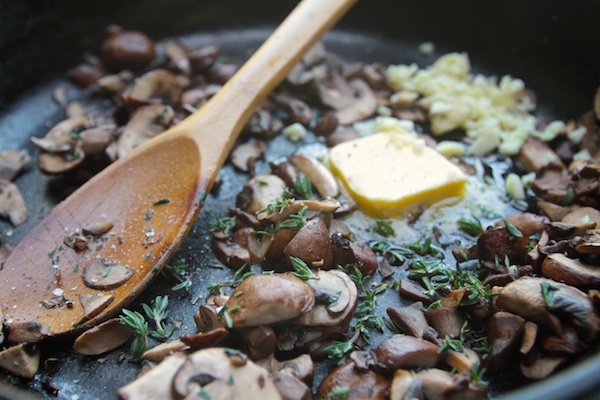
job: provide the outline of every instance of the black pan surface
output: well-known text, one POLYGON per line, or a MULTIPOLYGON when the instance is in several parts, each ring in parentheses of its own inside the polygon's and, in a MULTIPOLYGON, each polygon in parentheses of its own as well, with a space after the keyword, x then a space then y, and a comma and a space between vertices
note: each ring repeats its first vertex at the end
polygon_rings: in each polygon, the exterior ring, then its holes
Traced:
MULTIPOLYGON (((348 59, 373 62, 429 64, 439 56, 451 51, 468 51, 474 71, 492 75, 511 75, 523 79, 538 95, 541 113, 563 119, 575 118, 590 108, 594 92, 600 80, 600 54, 597 50, 597 38, 593 34, 600 4, 590 1, 569 4, 563 1, 499 2, 484 4, 474 1, 435 2, 431 0, 419 2, 362 0, 332 33, 323 39, 328 49, 348 59), (435 42, 436 52, 429 57, 419 53, 416 46, 425 41, 435 42)), ((117 23, 127 28, 143 30, 158 39, 177 36, 190 46, 213 43, 224 43, 223 53, 244 61, 249 50, 257 48, 294 5, 293 1, 272 2, 263 0, 210 2, 202 0, 73 2, 65 1, 48 2, 0 2, 0 149, 25 148, 36 154, 28 139, 31 135, 41 136, 64 116, 64 112, 51 98, 53 87, 66 86, 71 99, 82 97, 82 91, 60 77, 80 60, 83 50, 97 54, 106 24, 117 23)), ((0 398, 11 399, 37 397, 68 399, 113 399, 117 388, 134 378, 140 366, 122 360, 125 347, 101 357, 84 357, 67 352, 73 338, 62 338, 43 345, 43 357, 59 359, 57 367, 28 383, 0 373, 0 398), (57 396, 50 395, 44 388, 46 379, 59 389, 57 396)), ((184 259, 194 268, 190 276, 194 284, 188 294, 171 292, 174 282, 163 276, 157 278, 143 295, 130 308, 139 309, 139 303, 150 303, 156 295, 170 294, 170 319, 184 321, 178 334, 192 334, 195 330, 192 315, 206 297, 208 283, 232 277, 230 270, 207 267, 215 260, 210 249, 210 235, 206 225, 216 217, 225 215, 247 177, 225 165, 220 189, 210 196, 197 222, 175 258, 184 259)), ((32 165, 15 181, 28 201, 30 217, 22 227, 15 228, 0 220, 0 240, 15 245, 40 218, 80 183, 74 175, 60 178, 43 176, 32 165)), ((510 399, 559 399, 578 398, 594 392, 600 372, 600 355, 591 354, 586 359, 553 378, 509 394, 510 399)), ((270 144, 267 160, 257 167, 266 171, 266 162, 296 151, 295 146, 279 137, 270 144)), ((527 383, 512 376, 503 376, 494 381, 495 395, 527 383)), ((382 309, 392 299, 380 298, 382 309)))

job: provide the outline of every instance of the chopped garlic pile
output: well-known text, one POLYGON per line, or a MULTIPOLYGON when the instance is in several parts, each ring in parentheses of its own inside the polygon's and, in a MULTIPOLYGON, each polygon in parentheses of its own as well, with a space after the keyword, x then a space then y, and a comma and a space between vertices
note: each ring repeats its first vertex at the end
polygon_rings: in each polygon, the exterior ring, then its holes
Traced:
MULTIPOLYGON (((529 136, 534 136, 545 141, 552 140, 564 127, 563 121, 554 121, 542 130, 538 130, 536 118, 529 114, 535 107, 523 93, 525 86, 522 80, 503 75, 499 82, 496 78, 470 74, 471 66, 467 55, 463 53, 451 53, 441 57, 430 67, 421 70, 416 64, 390 66, 387 70, 387 79, 397 91, 390 100, 421 97, 419 102, 429 107, 429 114, 432 132, 437 135, 442 135, 458 128, 464 129, 468 137, 472 139, 472 143, 465 150, 466 154, 482 155, 497 150, 504 155, 516 155, 529 136)), ((457 147, 453 147, 452 154, 456 155, 457 147)))

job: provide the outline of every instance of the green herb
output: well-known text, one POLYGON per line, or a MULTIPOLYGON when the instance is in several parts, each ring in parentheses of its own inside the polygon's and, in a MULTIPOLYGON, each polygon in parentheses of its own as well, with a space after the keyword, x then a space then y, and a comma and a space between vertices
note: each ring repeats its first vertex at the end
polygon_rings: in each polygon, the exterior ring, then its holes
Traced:
POLYGON ((167 268, 174 272, 176 274, 182 274, 186 272, 186 271, 189 266, 180 259, 173 262, 167 265, 167 268))
POLYGON ((154 212, 153 210, 149 210, 145 215, 145 221, 148 222, 153 218, 154 212))
POLYGON ((437 300, 433 302, 426 307, 421 308, 424 312, 436 309, 444 308, 441 302, 441 300, 437 300))
POLYGON ((235 226, 235 222, 233 218, 229 217, 222 217, 224 218, 217 217, 215 221, 209 223, 209 228, 214 231, 223 232, 224 234, 228 234, 232 231, 235 226))
POLYGON ((312 279, 316 277, 312 270, 310 268, 304 261, 297 257, 290 257, 291 265, 294 270, 291 274, 305 281, 312 279))
POLYGON ((106 266, 104 270, 102 275, 105 279, 110 273, 110 269, 111 270, 110 266, 106 266))
POLYGON ((204 205, 208 195, 208 193, 204 189, 199 191, 198 198, 201 206, 203 206, 204 205))
POLYGON ((553 300, 554 294, 555 291, 560 289, 560 287, 555 285, 553 285, 547 282, 542 282, 541 284, 540 282, 542 294, 546 307, 551 310, 554 308, 554 304, 553 300))
POLYGON ((238 312, 241 308, 241 307, 242 306, 238 305, 233 307, 228 311, 232 313, 238 312))
POLYGON ((252 231, 252 234, 257 235, 261 235, 268 236, 272 238, 274 237, 277 230, 279 226, 278 224, 271 224, 266 227, 265 230, 259 231, 255 231, 257 230, 252 231))
POLYGON ((263 208, 258 211, 258 213, 268 212, 268 214, 273 214, 276 210, 280 214, 282 214, 286 208, 290 206, 294 201, 295 199, 290 197, 289 189, 286 188, 283 193, 281 198, 277 199, 275 203, 270 204, 263 208))
POLYGON ((262 186, 267 186, 268 184, 268 182, 266 181, 261 180, 257 182, 259 183, 258 184, 262 186))
POLYGON ((225 348, 223 349, 225 353, 228 357, 236 356, 240 356, 241 354, 239 350, 231 348, 225 348))
POLYGON ((186 279, 185 281, 179 283, 172 287, 173 292, 174 291, 177 291, 182 289, 186 289, 184 290, 188 292, 192 285, 192 281, 190 279, 186 279))
POLYGON ((145 262, 151 261, 150 260, 152 256, 152 252, 151 252, 147 253, 147 254, 145 258, 145 262))
POLYGON ((396 234, 394 229, 389 221, 376 221, 374 228, 373 228, 376 233, 382 236, 387 237, 392 237, 396 234))
POLYGON ((176 327, 172 327, 167 331, 163 324, 169 314, 167 309, 169 301, 168 296, 157 296, 152 303, 152 307, 151 307, 144 303, 141 305, 148 317, 153 320, 156 327, 155 330, 150 331, 150 335, 155 339, 163 341, 168 339, 173 333, 176 327))
POLYGON ((230 375, 228 379, 227 384, 230 386, 234 385, 235 382, 234 379, 233 375, 230 375))
POLYGON ((460 340, 456 339, 451 339, 446 335, 444 339, 442 339, 441 343, 438 349, 438 354, 448 349, 451 349, 458 352, 463 352, 464 350, 464 346, 462 342, 460 340))
POLYGON ((157 199, 154 203, 153 201, 153 205, 161 205, 166 204, 171 202, 170 198, 162 198, 158 200, 157 199))
POLYGON ((418 241, 410 245, 410 249, 419 255, 424 256, 429 255, 435 257, 439 252, 438 248, 432 245, 432 240, 431 236, 426 238, 422 238, 418 241))
POLYGON ((472 236, 477 237, 482 234, 484 230, 480 220, 474 216, 472 216, 472 220, 464 217, 459 218, 457 222, 459 229, 464 232, 472 236))
POLYGON ((351 391, 349 387, 344 387, 336 386, 332 391, 327 394, 327 399, 336 400, 346 400, 350 399, 351 391))
POLYGON ((565 206, 569 204, 572 200, 575 194, 573 189, 572 188, 568 188, 563 198, 561 199, 560 204, 561 206, 565 206))
POLYGON ((303 227, 308 223, 307 219, 305 217, 305 213, 309 208, 306 206, 302 206, 297 214, 290 215, 287 219, 279 223, 279 227, 286 228, 293 228, 299 231, 303 227))
POLYGON ((303 173, 299 173, 297 177, 292 182, 295 192, 299 195, 301 199, 309 199, 313 196, 312 188, 312 184, 309 178, 303 173))
POLYGON ((230 315, 228 311, 229 307, 226 303, 217 314, 218 320, 224 319, 226 325, 230 330, 233 326, 233 322, 230 315))
POLYGON ((379 331, 384 332, 385 323, 383 317, 371 314, 370 314, 364 316, 358 320, 355 326, 356 331, 358 331, 363 340, 369 345, 371 337, 370 328, 377 328, 379 331))
POLYGON ((134 337, 130 347, 130 353, 133 358, 138 359, 144 352, 148 345, 148 324, 143 315, 136 311, 132 311, 125 309, 122 310, 123 315, 120 316, 121 325, 122 324, 130 328, 134 332, 134 337))
POLYGON ((198 395, 199 396, 207 400, 210 400, 211 398, 210 394, 204 390, 205 389, 201 387, 198 391, 197 393, 198 395))
POLYGON ((523 233, 519 230, 506 219, 503 219, 506 229, 510 236, 510 240, 514 240, 514 239, 523 237, 523 233))
POLYGON ((480 366, 478 362, 477 362, 473 364, 471 371, 471 375, 473 383, 477 385, 484 385, 487 383, 483 378, 486 372, 486 368, 481 368, 480 370, 480 366))
POLYGON ((349 340, 350 341, 333 341, 331 345, 327 346, 324 351, 329 359, 337 360, 339 365, 340 364, 344 363, 348 356, 355 348, 354 342, 349 340))
POLYGON ((341 291, 338 292, 328 297, 326 301, 326 305, 330 305, 336 302, 339 298, 341 294, 341 291))

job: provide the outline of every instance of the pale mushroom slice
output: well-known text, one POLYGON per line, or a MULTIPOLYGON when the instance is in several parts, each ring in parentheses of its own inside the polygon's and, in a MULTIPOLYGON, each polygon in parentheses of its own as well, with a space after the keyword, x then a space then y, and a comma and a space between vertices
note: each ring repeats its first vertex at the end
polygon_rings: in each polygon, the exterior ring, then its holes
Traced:
POLYGON ((189 349, 190 347, 181 340, 178 339, 167 342, 159 344, 146 351, 142 354, 141 359, 150 361, 155 362, 161 362, 165 359, 173 354, 189 349))
POLYGON ((189 355, 177 371, 172 381, 172 390, 175 398, 196 399, 204 399, 209 398, 213 400, 239 399, 243 398, 269 400, 281 399, 279 392, 269 376, 269 372, 264 368, 247 359, 243 354, 236 350, 224 348, 211 348, 197 351, 189 355))
POLYGON ((375 114, 376 110, 379 105, 377 97, 373 91, 366 82, 360 79, 354 79, 349 83, 355 89, 355 94, 352 98, 353 102, 349 105, 337 111, 336 114, 340 125, 348 125, 365 119, 375 114))
POLYGON ((80 142, 77 142, 71 152, 62 152, 58 153, 52 152, 40 152, 38 159, 38 167, 43 173, 51 175, 63 174, 76 168, 83 164, 85 156, 80 142))
POLYGON ((101 156, 112 142, 115 136, 117 130, 117 126, 113 124, 109 124, 100 126, 83 130, 79 133, 82 143, 82 150, 86 157, 97 156, 101 156))
POLYGON ((169 59, 172 65, 187 76, 191 75, 191 66, 190 61, 188 57, 188 51, 184 46, 177 42, 170 41, 164 44, 164 50, 165 54, 169 59))
POLYGON ((83 268, 82 279, 85 285, 93 289, 104 290, 108 290, 113 289, 123 284, 133 276, 134 271, 128 267, 118 263, 111 264, 103 261, 99 261, 88 265, 83 268))
POLYGON ((299 170, 307 176, 321 197, 336 197, 339 193, 339 188, 336 179, 328 168, 323 164, 314 158, 303 154, 299 154, 288 157, 288 160, 299 170))
POLYGON ((123 101, 128 109, 132 110, 140 106, 152 103, 159 103, 172 106, 176 106, 179 103, 183 88, 189 85, 189 78, 176 75, 168 71, 161 69, 155 69, 148 72, 135 80, 132 86, 125 91, 121 96, 123 101))
POLYGON ((256 213, 272 204, 276 203, 278 199, 281 199, 286 186, 284 181, 276 175, 258 175, 249 180, 237 197, 237 203, 238 207, 248 213, 256 213))
POLYGON ((172 393, 172 382, 173 378, 181 366, 186 362, 187 356, 182 353, 176 353, 164 359, 156 366, 134 380, 130 383, 122 387, 118 390, 117 395, 120 400, 136 400, 149 399, 176 400, 172 393))
POLYGON ((315 297, 312 288, 299 278, 289 274, 277 274, 265 275, 261 274, 248 277, 233 291, 226 304, 234 328, 267 325, 295 318, 309 311, 315 303, 315 297))
POLYGON ((174 110, 169 106, 158 104, 150 104, 152 105, 141 106, 132 113, 129 119, 117 141, 118 157, 121 158, 134 148, 165 131, 170 125, 174 116, 174 110))
POLYGON ((131 329, 121 323, 120 318, 115 318, 104 322, 82 333, 74 342, 73 349, 75 353, 86 355, 99 355, 115 349, 124 344, 130 339, 133 333, 131 329))
POLYGON ((17 376, 29 379, 33 379, 39 368, 40 362, 40 353, 39 348, 30 346, 26 344, 22 343, 14 346, 9 347, 4 350, 0 351, 0 368, 4 369, 17 376))
POLYGON ((255 141, 247 142, 239 145, 233 150, 230 156, 230 159, 233 165, 243 172, 248 172, 251 168, 252 163, 256 160, 261 159, 267 150, 267 147, 264 141, 257 140, 255 141))
POLYGON ((17 186, 8 180, 0 179, 0 217, 8 218, 14 226, 18 226, 24 223, 28 217, 28 213, 26 205, 20 191, 17 186))
POLYGON ((114 294, 83 294, 83 293, 79 295, 79 300, 81 305, 83 309, 83 316, 81 322, 86 321, 93 318, 99 314, 111 304, 114 299, 114 294))
POLYGON ((282 399, 287 400, 312 400, 312 395, 311 390, 308 385, 296 377, 280 371, 276 371, 271 374, 271 379, 280 394, 282 399))
POLYGON ((390 388, 390 400, 394 400, 417 399, 422 398, 422 381, 418 378, 414 372, 406 370, 400 369, 396 371, 395 370, 390 388))
POLYGON ((529 363, 521 363, 519 367, 522 374, 529 379, 540 380, 549 376, 562 364, 566 361, 566 357, 562 355, 543 355, 529 363))
POLYGON ((561 253, 554 253, 547 256, 542 263, 541 268, 542 274, 547 277, 573 286, 589 288, 600 288, 600 272, 597 267, 587 265, 576 259, 572 259, 561 253))
POLYGON ((78 116, 71 117, 56 124, 43 138, 31 137, 30 141, 44 152, 59 153, 68 153, 74 151, 76 139, 76 134, 84 129, 91 128, 91 122, 86 115, 76 115, 78 116))
POLYGON ((0 151, 0 179, 7 180, 9 181, 14 179, 21 171, 31 160, 31 156, 27 152, 23 150, 10 149, 8 150, 0 151))
POLYGON ((302 315, 293 321, 293 324, 303 326, 312 326, 333 327, 345 324, 354 314, 358 300, 358 291, 355 284, 344 272, 337 270, 320 270, 315 273, 316 278, 308 280, 307 283, 314 291, 316 303, 309 312, 302 315))
POLYGON ((16 322, 8 323, 9 327, 7 341, 11 343, 36 343, 50 336, 50 328, 46 325, 41 324, 36 321, 30 321, 26 322, 16 322))

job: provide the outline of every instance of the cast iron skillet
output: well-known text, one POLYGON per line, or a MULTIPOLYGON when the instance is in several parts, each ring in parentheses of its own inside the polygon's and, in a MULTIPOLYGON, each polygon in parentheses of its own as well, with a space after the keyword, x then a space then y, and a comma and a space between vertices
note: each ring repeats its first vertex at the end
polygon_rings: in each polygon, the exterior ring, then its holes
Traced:
MULTIPOLYGON (((485 2, 462 0, 447 2, 434 1, 362 0, 325 40, 327 48, 349 59, 427 65, 438 56, 451 51, 467 51, 475 71, 495 75, 509 74, 523 79, 539 95, 541 113, 564 119, 575 118, 590 108, 594 92, 600 81, 600 54, 594 34, 600 3, 582 0, 576 3, 557 0, 485 2), (424 40, 436 43, 436 53, 426 58, 415 49, 424 40)), ((292 8, 296 1, 242 0, 182 0, 78 1, 57 0, 46 2, 32 0, 19 2, 0 0, 0 149, 25 148, 35 154, 27 139, 32 135, 41 136, 54 124, 64 118, 63 112, 51 99, 52 87, 66 84, 72 99, 82 93, 61 78, 66 70, 78 63, 84 50, 97 54, 106 24, 117 23, 127 28, 145 31, 156 39, 179 36, 194 44, 221 42, 225 44, 224 54, 235 54, 243 62, 248 49, 256 48, 292 8)), ((139 367, 119 360, 120 351, 112 352, 102 359, 72 355, 67 351, 71 338, 63 338, 43 347, 43 357, 59 359, 56 369, 29 383, 0 373, 0 399, 52 397, 44 388, 44 378, 59 388, 58 399, 113 399, 117 388, 133 379, 139 367)), ((494 393, 510 391, 510 399, 558 399, 579 398, 593 393, 600 371, 600 355, 591 350, 589 355, 553 378, 515 390, 526 383, 511 376, 501 376, 494 383, 494 393)), ((14 230, 6 221, 0 221, 0 240, 15 245, 45 213, 79 183, 77 177, 51 178, 43 176, 32 165, 16 182, 28 201, 30 216, 26 224, 14 230)), ((185 259, 193 266, 206 265, 214 259, 210 251, 207 224, 217 216, 224 216, 246 178, 227 165, 222 172, 223 183, 219 191, 210 197, 198 221, 176 257, 185 259)), ((171 294, 171 319, 184 321, 180 334, 194 332, 192 314, 205 296, 207 283, 231 276, 229 271, 204 267, 191 272, 195 285, 188 295, 171 293, 173 282, 163 277, 158 278, 132 307, 152 300, 156 295, 171 294)), ((271 159, 294 150, 287 142, 275 140, 270 149, 271 159)))

